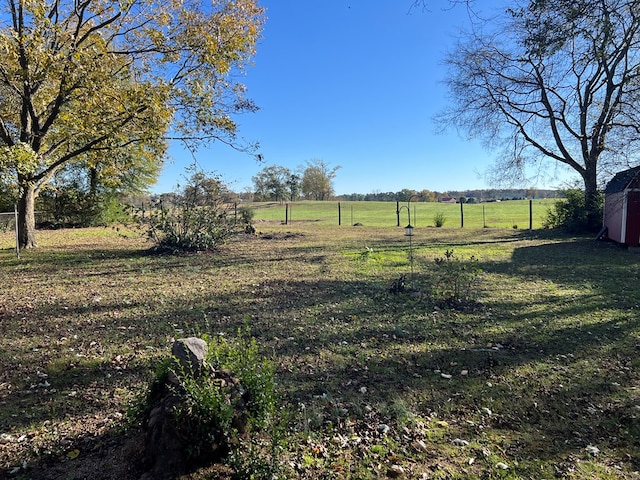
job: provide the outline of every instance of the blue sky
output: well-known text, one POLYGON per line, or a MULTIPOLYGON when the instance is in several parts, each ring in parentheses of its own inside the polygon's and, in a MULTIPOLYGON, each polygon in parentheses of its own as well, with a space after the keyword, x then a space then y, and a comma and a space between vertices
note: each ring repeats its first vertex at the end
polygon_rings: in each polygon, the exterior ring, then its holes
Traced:
MULTIPOLYGON (((446 106, 444 55, 454 46, 456 33, 468 24, 468 15, 464 7, 447 8, 446 0, 432 0, 430 11, 410 10, 411 0, 332 0, 318 1, 296 0, 265 0, 260 3, 267 9, 267 19, 252 67, 248 68, 244 79, 248 92, 260 108, 259 112, 238 117, 240 136, 260 143, 265 162, 259 164, 251 157, 221 144, 196 152, 197 164, 208 172, 216 172, 237 192, 252 186, 252 177, 267 165, 280 165, 294 170, 309 160, 319 159, 332 166, 341 166, 333 183, 337 194, 398 191, 404 188, 440 191, 492 188, 483 175, 496 153, 485 150, 478 141, 471 141, 454 131, 439 135, 432 117, 446 106)), ((154 193, 173 191, 177 183, 183 183, 185 167, 193 162, 193 157, 176 143, 170 150, 171 158, 163 170, 154 193)), ((541 188, 562 186, 559 179, 527 185, 541 188)))

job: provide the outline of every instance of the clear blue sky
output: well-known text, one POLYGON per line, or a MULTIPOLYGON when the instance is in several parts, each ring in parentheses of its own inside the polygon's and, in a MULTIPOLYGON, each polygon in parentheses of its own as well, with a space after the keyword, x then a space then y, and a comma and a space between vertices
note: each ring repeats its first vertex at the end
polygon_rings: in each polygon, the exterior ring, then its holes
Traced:
MULTIPOLYGON (((332 166, 341 166, 334 182, 336 194, 398 191, 404 188, 440 191, 491 188, 482 176, 496 154, 482 148, 479 142, 468 140, 454 131, 437 135, 433 117, 446 103, 444 56, 454 45, 456 32, 468 24, 467 10, 460 6, 448 10, 446 0, 431 0, 431 11, 410 10, 412 0, 328 0, 316 1, 294 0, 264 0, 260 3, 267 9, 267 21, 252 67, 248 68, 244 79, 248 92, 260 108, 259 112, 238 117, 240 136, 260 143, 263 163, 220 144, 196 153, 198 165, 208 172, 217 172, 236 192, 252 186, 252 177, 265 166, 280 165, 292 170, 312 159, 320 159, 332 166)), ((164 168, 158 183, 152 190, 157 193, 173 191, 177 183, 184 183, 184 168, 194 159, 176 143, 170 150, 172 158, 164 168)), ((557 180, 528 186, 543 188, 561 186, 557 180)))

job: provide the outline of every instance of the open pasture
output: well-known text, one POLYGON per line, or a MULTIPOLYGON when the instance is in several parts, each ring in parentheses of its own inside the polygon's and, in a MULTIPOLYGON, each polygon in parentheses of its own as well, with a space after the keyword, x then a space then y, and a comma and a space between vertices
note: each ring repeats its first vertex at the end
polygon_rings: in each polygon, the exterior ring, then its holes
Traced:
MULTIPOLYGON (((533 200, 513 200, 462 205, 462 213, 460 204, 449 204, 430 202, 400 202, 400 225, 405 226, 410 218, 406 210, 410 209, 412 226, 425 227, 435 226, 434 218, 440 214, 444 220, 443 228, 460 228, 462 224, 466 228, 476 229, 481 228, 511 228, 528 229, 531 220, 533 229, 541 228, 548 209, 557 199, 541 199, 533 200)), ((312 222, 321 225, 337 225, 348 226, 359 224, 366 226, 397 226, 396 202, 371 202, 299 201, 283 203, 266 202, 249 204, 254 210, 256 220, 278 221, 282 222, 286 220, 291 224, 312 222)))
MULTIPOLYGON (((415 268, 410 293, 389 293, 391 281, 410 272, 409 243, 401 228, 375 226, 366 221, 358 228, 297 221, 290 225, 263 218, 256 209, 258 235, 240 235, 213 254, 158 256, 148 254, 149 245, 132 231, 108 229, 39 231, 40 248, 15 257, 10 232, 0 236, 0 478, 67 479, 140 478, 135 463, 141 448, 135 428, 126 423, 127 410, 134 397, 148 386, 159 358, 168 354, 172 338, 203 334, 232 336, 248 325, 266 356, 276 361, 284 431, 277 462, 286 478, 551 479, 636 479, 640 470, 640 257, 637 252, 587 238, 556 236, 546 231, 482 228, 418 228, 411 242, 415 268), (476 304, 467 310, 436 306, 428 294, 441 277, 433 260, 450 250, 463 262, 475 256, 482 271, 472 287, 476 304)), ((188 478, 221 478, 203 470, 188 478)))

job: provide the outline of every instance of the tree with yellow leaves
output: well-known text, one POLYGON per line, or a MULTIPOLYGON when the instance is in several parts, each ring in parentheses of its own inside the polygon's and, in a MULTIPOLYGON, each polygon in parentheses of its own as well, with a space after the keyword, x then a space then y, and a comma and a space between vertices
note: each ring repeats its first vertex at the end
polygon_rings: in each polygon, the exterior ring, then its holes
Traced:
POLYGON ((264 19, 264 13, 254 0, 171 0, 164 2, 150 0, 0 0, 4 7, 0 12, 0 177, 13 183, 19 194, 19 241, 22 248, 36 247, 34 205, 38 195, 62 168, 75 164, 97 169, 113 182, 117 182, 123 172, 157 172, 166 154, 168 141, 178 138, 194 149, 206 142, 222 141, 238 148, 251 149, 237 144, 233 114, 257 109, 246 96, 244 86, 233 79, 243 69, 254 53, 264 19))

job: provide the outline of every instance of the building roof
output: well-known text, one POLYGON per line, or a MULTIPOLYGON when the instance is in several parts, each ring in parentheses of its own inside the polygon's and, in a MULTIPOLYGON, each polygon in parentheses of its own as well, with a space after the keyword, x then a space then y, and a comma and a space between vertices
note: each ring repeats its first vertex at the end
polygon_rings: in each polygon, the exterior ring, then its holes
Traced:
POLYGON ((638 166, 633 168, 623 171, 617 173, 608 183, 605 189, 605 194, 610 194, 619 192, 624 191, 627 187, 636 177, 640 172, 640 166, 638 166))

